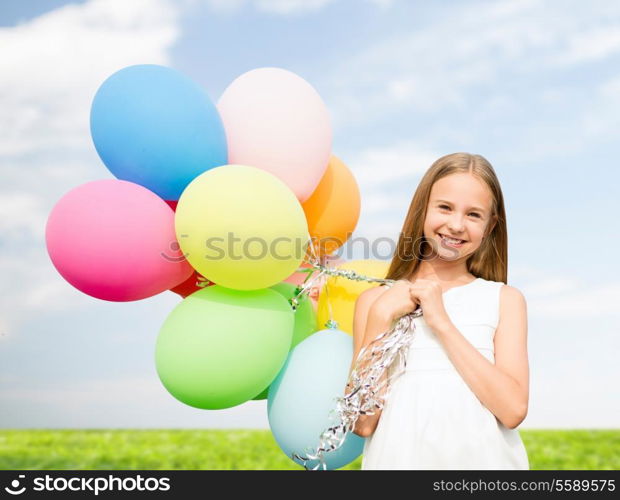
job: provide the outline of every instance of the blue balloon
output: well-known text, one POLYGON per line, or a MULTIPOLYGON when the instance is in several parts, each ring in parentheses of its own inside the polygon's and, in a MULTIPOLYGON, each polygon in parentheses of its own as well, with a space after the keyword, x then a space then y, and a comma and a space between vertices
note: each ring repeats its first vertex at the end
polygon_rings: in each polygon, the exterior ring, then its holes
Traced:
POLYGON ((130 181, 144 186, 166 200, 177 201, 183 190, 195 177, 214 167, 227 164, 227 147, 225 130, 217 109, 203 89, 195 82, 178 71, 163 66, 146 64, 130 66, 118 71, 105 80, 96 93, 91 107, 90 122, 91 135, 98 154, 108 169, 119 179, 130 181))
MULTIPOLYGON (((291 456, 294 452, 304 457, 308 448, 316 451, 320 443, 320 434, 333 424, 329 413, 336 408, 335 398, 344 395, 353 353, 352 337, 346 333, 336 329, 325 329, 312 334, 292 349, 283 367, 269 387, 268 398, 268 416, 270 427, 276 441, 284 453, 295 462, 302 465, 302 461, 291 456)), ((362 453, 365 439, 350 432, 339 449, 324 453, 327 469, 331 470, 340 468, 352 462, 362 453)), ((319 464, 318 459, 307 462, 306 466, 310 468, 319 464)))

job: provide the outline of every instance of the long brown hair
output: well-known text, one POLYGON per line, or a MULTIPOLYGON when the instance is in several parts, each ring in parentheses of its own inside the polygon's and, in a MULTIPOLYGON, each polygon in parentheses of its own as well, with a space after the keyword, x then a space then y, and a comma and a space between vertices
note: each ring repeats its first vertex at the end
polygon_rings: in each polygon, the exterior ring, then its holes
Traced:
POLYGON ((469 272, 477 277, 492 281, 507 283, 507 233, 504 201, 499 181, 491 164, 481 155, 458 152, 441 157, 432 164, 422 178, 414 194, 400 234, 396 250, 385 278, 396 280, 409 278, 416 273, 427 250, 423 231, 431 189, 435 182, 442 178, 455 173, 471 173, 487 185, 493 196, 491 214, 482 243, 475 253, 469 257, 466 264, 469 272))

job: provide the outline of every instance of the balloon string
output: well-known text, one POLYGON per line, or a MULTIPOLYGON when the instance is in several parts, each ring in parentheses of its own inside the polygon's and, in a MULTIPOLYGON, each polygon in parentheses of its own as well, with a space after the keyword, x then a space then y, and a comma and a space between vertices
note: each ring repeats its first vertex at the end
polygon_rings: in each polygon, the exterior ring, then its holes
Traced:
MULTIPOLYGON (((316 251, 311 239, 309 245, 311 255, 308 256, 307 263, 311 266, 311 270, 300 268, 297 272, 304 272, 313 273, 315 269, 319 271, 314 279, 310 279, 312 275, 310 273, 302 285, 298 285, 293 296, 289 301, 294 311, 299 305, 299 299, 303 294, 308 294, 313 285, 321 280, 325 275, 330 276, 340 276, 352 280, 378 283, 385 284, 393 284, 396 280, 381 278, 377 278, 364 275, 348 269, 337 269, 325 264, 325 258, 322 259, 317 256, 316 251)), ((329 319, 333 320, 331 305, 328 301, 329 319)), ((325 289, 327 294, 329 293, 328 289, 329 287, 326 282, 325 289)))
POLYGON ((299 299, 304 295, 308 295, 310 291, 317 282, 318 284, 328 270, 327 266, 322 265, 318 256, 312 240, 310 238, 309 243, 310 256, 309 254, 304 262, 310 264, 310 269, 306 268, 299 268, 297 272, 306 272, 308 275, 302 284, 297 286, 293 297, 289 301, 293 309, 296 310, 299 305, 299 299), (319 273, 315 276, 314 274, 318 269, 319 273))
POLYGON ((330 282, 327 279, 324 285, 325 296, 328 310, 328 320, 323 327, 330 329, 337 329, 339 326, 337 322, 334 318, 332 306, 331 301, 329 295, 330 282))

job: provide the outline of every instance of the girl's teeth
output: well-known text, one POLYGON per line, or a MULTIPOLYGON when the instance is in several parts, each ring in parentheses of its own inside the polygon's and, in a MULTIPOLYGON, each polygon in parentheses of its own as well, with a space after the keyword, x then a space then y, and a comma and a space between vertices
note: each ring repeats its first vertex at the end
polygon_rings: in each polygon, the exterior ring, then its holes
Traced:
POLYGON ((451 243, 458 244, 463 242, 463 240, 457 240, 446 237, 442 235, 441 236, 442 238, 449 243, 451 243))

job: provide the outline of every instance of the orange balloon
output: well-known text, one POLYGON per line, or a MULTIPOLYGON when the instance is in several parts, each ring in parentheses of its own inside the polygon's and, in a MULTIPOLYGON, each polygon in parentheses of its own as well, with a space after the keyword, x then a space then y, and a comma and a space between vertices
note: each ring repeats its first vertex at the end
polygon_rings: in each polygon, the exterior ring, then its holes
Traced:
POLYGON ((346 165, 335 156, 331 155, 326 171, 314 192, 302 205, 308 224, 309 233, 320 256, 332 253, 346 242, 355 228, 359 219, 361 204, 359 187, 352 173, 346 165))

